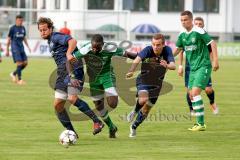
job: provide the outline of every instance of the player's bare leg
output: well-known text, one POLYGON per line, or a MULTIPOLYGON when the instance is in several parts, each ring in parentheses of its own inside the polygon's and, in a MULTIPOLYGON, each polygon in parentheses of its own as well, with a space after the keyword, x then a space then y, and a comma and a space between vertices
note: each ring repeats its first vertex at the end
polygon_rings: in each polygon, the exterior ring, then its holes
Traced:
POLYGON ((210 86, 208 87, 207 88, 206 86, 205 91, 209 99, 210 105, 210 109, 212 110, 213 114, 218 114, 219 113, 219 109, 216 103, 215 102, 215 93, 212 87, 210 86))

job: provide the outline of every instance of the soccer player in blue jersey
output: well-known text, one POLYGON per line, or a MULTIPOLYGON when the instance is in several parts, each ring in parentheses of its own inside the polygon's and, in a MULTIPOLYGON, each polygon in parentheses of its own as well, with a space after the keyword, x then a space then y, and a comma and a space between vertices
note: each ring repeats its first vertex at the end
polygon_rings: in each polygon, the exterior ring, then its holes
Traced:
MULTIPOLYGON (((213 113, 214 114, 218 114, 219 110, 215 102, 215 91, 213 89, 212 85, 212 81, 211 76, 210 78, 207 85, 205 89, 205 93, 206 93, 209 99, 210 107, 213 113)), ((190 67, 189 63, 186 58, 185 67, 185 76, 184 74, 185 85, 186 89, 188 86, 188 84, 190 72, 190 67)), ((179 53, 179 63, 178 72, 179 76, 183 76, 183 69, 182 65, 183 59, 183 52, 179 53)), ((191 115, 195 116, 195 113, 192 107, 192 103, 190 97, 188 89, 187 90, 186 98, 189 106, 189 107, 191 115)), ((200 28, 204 28, 204 22, 203 18, 199 17, 196 17, 194 20, 194 25, 200 27, 200 28)), ((212 58, 212 50, 211 45, 208 45, 208 49, 210 54, 211 60, 212 58)))
POLYGON ((63 34, 59 32, 54 32, 53 30, 54 28, 52 20, 48 18, 43 17, 38 20, 38 29, 42 38, 48 40, 48 42, 52 56, 54 59, 57 66, 57 78, 55 86, 55 96, 54 105, 58 118, 62 124, 66 129, 75 131, 72 125, 69 117, 64 107, 65 102, 67 100, 94 121, 93 132, 94 135, 100 132, 104 126, 104 125, 98 118, 92 110, 91 110, 86 102, 78 98, 78 94, 82 91, 84 80, 84 75, 83 64, 81 60, 75 60, 72 54, 76 52, 79 52, 77 46, 77 41, 69 35, 63 34))
POLYGON ((22 80, 22 73, 23 69, 27 66, 28 63, 26 54, 24 50, 24 47, 23 42, 25 43, 29 50, 30 53, 31 51, 26 38, 26 31, 24 26, 23 25, 23 18, 21 15, 17 15, 15 25, 13 25, 10 29, 8 34, 6 52, 6 56, 9 56, 9 47, 11 42, 11 50, 14 63, 16 63, 17 66, 15 71, 11 73, 10 74, 11 77, 13 82, 18 84, 20 85, 25 84, 25 81, 22 80))
POLYGON ((144 48, 138 55, 134 60, 132 65, 129 71, 126 75, 126 78, 131 78, 136 70, 138 64, 142 61, 141 72, 136 79, 137 93, 138 98, 134 110, 128 114, 127 118, 129 122, 133 120, 136 114, 137 114, 135 121, 131 124, 129 137, 136 137, 136 130, 139 125, 145 120, 154 104, 155 104, 159 96, 161 90, 162 84, 165 74, 168 69, 173 70, 176 68, 174 59, 171 48, 165 45, 165 37, 161 34, 155 34, 152 39, 152 45, 144 48))

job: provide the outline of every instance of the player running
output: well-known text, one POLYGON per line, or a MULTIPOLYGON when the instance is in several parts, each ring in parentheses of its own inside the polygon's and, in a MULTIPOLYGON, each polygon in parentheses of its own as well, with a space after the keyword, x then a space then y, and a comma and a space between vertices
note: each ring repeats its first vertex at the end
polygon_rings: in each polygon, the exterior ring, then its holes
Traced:
POLYGON ((209 80, 211 74, 211 70, 215 71, 219 69, 217 50, 216 44, 210 37, 203 29, 193 25, 193 14, 189 11, 185 11, 181 13, 181 21, 182 25, 185 29, 179 36, 176 45, 177 47, 173 54, 176 55, 180 52, 184 50, 188 63, 189 61, 190 71, 188 86, 189 91, 190 89, 190 94, 192 105, 196 115, 197 123, 191 128, 188 129, 191 131, 202 131, 206 130, 206 126, 204 120, 204 106, 203 101, 201 95, 201 91, 205 89, 209 80), (211 65, 210 56, 207 45, 211 45, 213 58, 213 66, 211 65))
POLYGON ((123 56, 127 57, 132 58, 136 57, 136 54, 125 51, 121 48, 115 47, 116 48, 109 47, 112 49, 108 49, 109 43, 104 43, 103 37, 99 34, 95 34, 92 38, 90 43, 85 44, 79 51, 74 53, 74 57, 78 59, 84 58, 87 66, 87 71, 89 78, 90 92, 95 106, 104 122, 106 123, 109 128, 109 138, 116 138, 117 127, 112 121, 104 104, 104 94, 105 94, 108 105, 113 109, 117 107, 118 101, 118 94, 116 90, 116 79, 111 62, 111 58, 114 56, 123 56))
POLYGON ((138 55, 134 60, 132 65, 129 71, 126 75, 126 78, 131 78, 136 70, 138 64, 142 61, 141 72, 136 79, 137 93, 138 98, 134 110, 128 114, 127 119, 130 123, 132 121, 137 113, 137 116, 134 122, 130 126, 130 132, 129 137, 136 137, 136 130, 139 125, 145 120, 149 113, 151 109, 156 103, 160 93, 162 87, 162 83, 166 73, 167 69, 174 70, 176 68, 174 59, 171 48, 165 45, 165 37, 161 34, 155 34, 152 38, 152 45, 144 48, 138 55))
POLYGON ((11 73, 10 74, 10 78, 11 76, 13 82, 18 84, 21 85, 25 84, 26 82, 22 80, 22 73, 23 69, 27 66, 28 62, 26 54, 24 50, 24 47, 23 42, 25 43, 29 50, 30 53, 31 51, 26 38, 26 31, 24 26, 23 25, 23 18, 21 15, 17 15, 16 18, 15 25, 12 26, 9 31, 7 40, 6 51, 6 56, 9 56, 9 47, 11 42, 11 47, 12 55, 14 63, 16 63, 17 66, 15 71, 11 73))
MULTIPOLYGON (((212 83, 211 76, 208 82, 207 87, 205 89, 205 93, 206 93, 208 98, 209 98, 210 105, 211 111, 212 109, 213 114, 218 114, 219 110, 215 102, 215 93, 212 87, 212 83)), ((189 63, 186 58, 185 69, 185 77, 184 75, 185 82, 185 86, 187 89, 188 85, 190 71, 190 68, 189 63)), ((183 76, 183 69, 182 65, 183 59, 183 52, 180 52, 179 55, 179 65, 178 72, 179 76, 183 76)), ((204 20, 200 17, 196 17, 194 20, 194 25, 200 27, 200 28, 204 28, 204 20)), ((192 107, 192 103, 190 98, 188 88, 187 91, 186 97, 189 107, 191 115, 195 115, 195 113, 192 107)), ((210 59, 212 56, 212 52, 211 45, 208 45, 208 49, 210 54, 210 59)))
POLYGON ((77 41, 69 35, 63 34, 59 32, 54 32, 53 30, 54 28, 52 20, 48 18, 43 17, 38 20, 37 25, 38 23, 38 29, 42 38, 48 40, 48 42, 52 56, 54 59, 57 66, 57 78, 55 86, 55 96, 54 105, 56 112, 58 118, 62 124, 66 129, 75 131, 72 125, 69 117, 64 107, 65 102, 67 100, 94 121, 94 127, 93 133, 94 135, 100 132, 104 126, 102 122, 98 118, 92 110, 91 110, 86 102, 78 98, 78 94, 83 90, 84 76, 83 65, 81 60, 72 62, 73 57, 72 54, 78 52, 78 48, 76 47, 77 41), (70 68, 68 64, 71 64, 68 62, 71 62, 73 71, 70 74, 70 68))

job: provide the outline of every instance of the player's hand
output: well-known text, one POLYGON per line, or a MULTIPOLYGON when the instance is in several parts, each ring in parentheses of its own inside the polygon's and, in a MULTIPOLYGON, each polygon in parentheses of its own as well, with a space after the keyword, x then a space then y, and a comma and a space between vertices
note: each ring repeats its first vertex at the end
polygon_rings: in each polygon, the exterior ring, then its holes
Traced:
POLYGON ((70 85, 73 87, 80 87, 81 81, 77 79, 74 78, 70 78, 70 85))
POLYGON ((183 67, 180 65, 179 64, 178 71, 178 75, 182 77, 183 77, 183 67))
POLYGON ((71 63, 75 62, 76 60, 77 59, 70 54, 65 55, 67 56, 67 60, 71 63))
POLYGON ((161 65, 165 68, 167 68, 167 64, 168 65, 166 61, 165 60, 161 60, 160 62, 160 66, 161 65))
POLYGON ((217 71, 219 69, 219 65, 218 61, 213 61, 213 71, 217 71))
POLYGON ((128 79, 132 77, 133 77, 134 73, 135 72, 128 72, 126 75, 126 79, 128 79))

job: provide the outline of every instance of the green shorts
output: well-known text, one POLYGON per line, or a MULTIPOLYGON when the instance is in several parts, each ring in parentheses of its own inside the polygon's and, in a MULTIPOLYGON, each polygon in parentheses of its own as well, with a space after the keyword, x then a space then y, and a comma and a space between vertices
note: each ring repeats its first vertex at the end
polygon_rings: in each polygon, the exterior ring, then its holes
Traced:
POLYGON ((109 73, 105 73, 101 75, 96 78, 95 78, 94 82, 90 82, 89 84, 90 86, 90 90, 91 96, 94 96, 103 95, 106 89, 114 87, 115 89, 116 85, 116 78, 114 74, 115 73, 111 73, 107 72, 109 73))
POLYGON ((191 89, 194 87, 197 87, 202 89, 203 90, 205 89, 208 83, 209 79, 211 75, 211 72, 212 68, 208 66, 204 67, 202 67, 195 71, 190 71, 190 75, 189 80, 188 88, 191 89))

